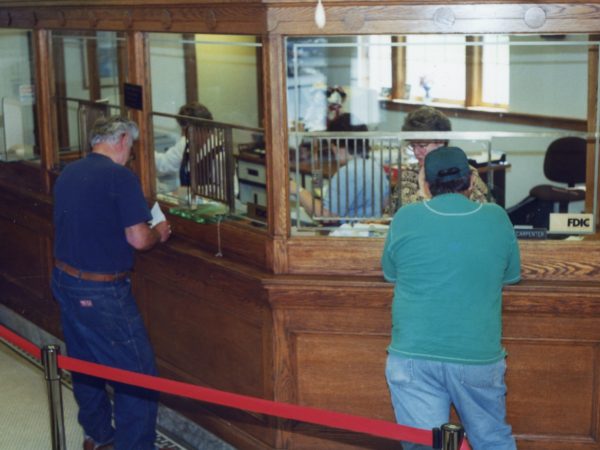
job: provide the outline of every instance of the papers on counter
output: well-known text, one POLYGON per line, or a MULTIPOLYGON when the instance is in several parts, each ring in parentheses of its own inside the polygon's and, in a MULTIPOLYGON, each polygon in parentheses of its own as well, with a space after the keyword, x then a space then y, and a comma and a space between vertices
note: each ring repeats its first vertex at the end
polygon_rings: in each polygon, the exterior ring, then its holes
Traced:
POLYGON ((340 227, 330 233, 329 236, 348 237, 359 237, 382 236, 386 233, 389 227, 388 225, 363 223, 351 224, 347 223, 340 226, 340 227))
POLYGON ((166 220, 166 218, 159 205, 156 201, 151 210, 152 218, 150 222, 149 221, 149 226, 152 227, 156 226, 157 224, 166 220))

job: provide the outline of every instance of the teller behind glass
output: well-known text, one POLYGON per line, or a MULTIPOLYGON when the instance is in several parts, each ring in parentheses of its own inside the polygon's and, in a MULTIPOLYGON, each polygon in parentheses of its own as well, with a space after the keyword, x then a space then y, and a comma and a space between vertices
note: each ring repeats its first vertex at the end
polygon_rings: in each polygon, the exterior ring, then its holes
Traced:
MULTIPOLYGON (((414 162, 402 162, 397 183, 393 190, 390 213, 395 212, 400 206, 429 198, 424 189, 424 160, 427 154, 436 149, 448 145, 448 140, 437 139, 433 140, 420 139, 406 141, 407 157, 414 157, 414 162)), ((401 131, 417 132, 436 131, 444 132, 452 130, 451 122, 445 114, 431 106, 422 106, 406 115, 401 131)), ((470 195, 471 200, 483 203, 488 202, 490 197, 488 188, 479 175, 476 168, 471 167, 471 171, 474 176, 474 186, 470 195)))
MULTIPOLYGON (((177 120, 181 130, 181 135, 177 142, 163 153, 155 152, 155 162, 157 175, 161 176, 168 175, 176 175, 177 180, 175 190, 177 190, 181 187, 186 187, 190 185, 189 161, 189 143, 186 136, 187 128, 192 125, 193 121, 184 117, 178 117, 177 120)), ((180 107, 177 115, 182 116, 196 117, 202 119, 213 120, 212 113, 202 103, 196 102, 190 102, 180 107)))

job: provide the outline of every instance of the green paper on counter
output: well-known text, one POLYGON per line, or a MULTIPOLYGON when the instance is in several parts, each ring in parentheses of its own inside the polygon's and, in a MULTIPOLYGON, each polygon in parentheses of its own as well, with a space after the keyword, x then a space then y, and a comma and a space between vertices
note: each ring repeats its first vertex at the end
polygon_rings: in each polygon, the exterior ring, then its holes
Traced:
POLYGON ((216 223, 220 220, 222 220, 228 215, 228 210, 226 206, 221 204, 208 203, 197 205, 197 208, 192 209, 188 207, 178 207, 170 208, 169 212, 174 215, 199 223, 216 223))

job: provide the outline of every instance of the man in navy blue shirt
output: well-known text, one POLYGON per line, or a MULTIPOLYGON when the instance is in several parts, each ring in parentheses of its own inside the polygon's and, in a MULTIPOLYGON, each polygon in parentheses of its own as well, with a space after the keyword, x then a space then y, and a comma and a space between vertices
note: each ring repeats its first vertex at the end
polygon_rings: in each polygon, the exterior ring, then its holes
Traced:
MULTIPOLYGON (((166 220, 151 227, 147 224, 152 217, 136 175, 125 166, 131 157, 132 146, 139 133, 136 123, 120 117, 110 117, 97 120, 90 134, 92 151, 87 157, 65 166, 54 187, 55 266, 52 279, 52 291, 60 306, 63 331, 68 353, 72 357, 145 374, 157 375, 153 351, 131 290, 130 275, 135 250, 146 250, 169 238, 172 229, 166 220)), ((103 449, 154 450, 157 398, 156 393, 114 382, 114 412, 107 394, 104 380, 81 374, 73 373, 73 389, 79 408, 78 419, 85 433, 84 450, 103 449)))

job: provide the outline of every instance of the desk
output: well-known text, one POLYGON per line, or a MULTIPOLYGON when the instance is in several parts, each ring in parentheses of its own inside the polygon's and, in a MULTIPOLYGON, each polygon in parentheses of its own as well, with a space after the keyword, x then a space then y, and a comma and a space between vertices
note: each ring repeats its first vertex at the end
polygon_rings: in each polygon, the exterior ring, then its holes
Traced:
POLYGON ((267 204, 266 183, 266 170, 264 156, 254 154, 247 152, 243 152, 238 155, 237 160, 237 170, 239 186, 239 198, 241 202, 247 204, 252 203, 266 208, 267 204))
POLYGON ((512 165, 504 161, 493 161, 489 163, 476 163, 470 161, 471 165, 476 168, 482 180, 488 185, 494 198, 496 203, 504 208, 505 207, 506 189, 506 172, 512 165))

